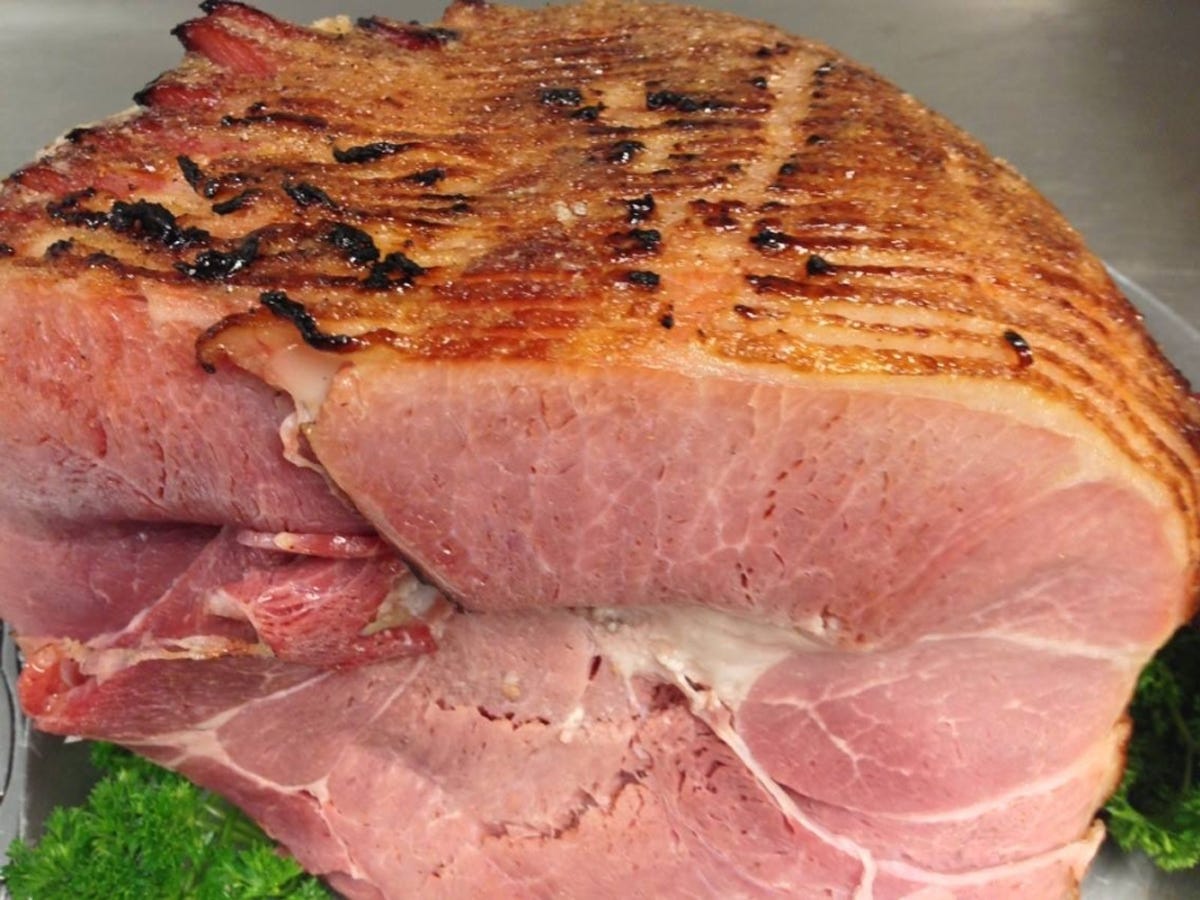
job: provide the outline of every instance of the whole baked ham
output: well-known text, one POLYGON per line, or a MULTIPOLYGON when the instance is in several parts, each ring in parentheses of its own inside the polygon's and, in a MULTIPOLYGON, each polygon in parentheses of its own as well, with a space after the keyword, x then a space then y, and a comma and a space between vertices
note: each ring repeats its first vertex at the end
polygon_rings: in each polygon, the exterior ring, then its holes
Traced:
POLYGON ((1103 836, 1094 814, 1119 779, 1128 729, 1124 711, 1140 668, 1192 610, 1197 564, 1197 405, 1078 235, 1019 176, 945 121, 837 51, 728 14, 613 0, 530 11, 459 0, 432 27, 372 18, 293 26, 239 3, 211 1, 177 32, 189 54, 137 95, 139 109, 75 131, 5 182, 0 200, 0 552, 1 614, 21 635, 24 707, 46 731, 119 741, 236 800, 307 867, 348 897, 1070 897, 1103 836))

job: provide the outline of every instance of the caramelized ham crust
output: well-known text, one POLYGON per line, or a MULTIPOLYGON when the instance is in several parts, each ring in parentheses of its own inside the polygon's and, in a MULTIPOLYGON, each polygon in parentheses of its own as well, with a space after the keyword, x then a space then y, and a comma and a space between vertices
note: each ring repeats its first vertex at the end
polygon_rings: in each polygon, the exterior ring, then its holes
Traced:
POLYGON ((835 50, 733 16, 662 4, 601 0, 531 11, 459 0, 431 27, 374 18, 292 26, 239 3, 207 0, 204 16, 178 27, 187 58, 137 94, 138 110, 72 133, 5 183, 0 199, 0 507, 5 533, 0 570, 28 575, 0 604, 31 656, 22 699, 44 729, 119 740, 234 797, 302 860, 350 896, 609 896, 637 884, 644 896, 1064 897, 1077 883, 1103 833, 1092 818, 1120 774, 1127 703, 1140 667, 1191 611, 1199 558, 1197 404, 1079 236, 1012 170, 938 116, 835 50), (298 722, 311 745, 302 760, 292 751, 298 722))

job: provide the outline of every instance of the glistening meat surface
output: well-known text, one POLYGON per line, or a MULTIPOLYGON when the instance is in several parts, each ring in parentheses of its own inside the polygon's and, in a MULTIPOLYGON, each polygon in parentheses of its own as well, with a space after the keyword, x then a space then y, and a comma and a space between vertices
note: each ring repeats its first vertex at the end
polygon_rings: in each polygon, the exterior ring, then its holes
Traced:
POLYGON ((43 729, 120 741, 234 798, 303 862, 348 896, 1049 897, 1070 895, 1103 835, 1093 816, 1121 774, 1127 702, 1140 667, 1192 609, 1197 557, 1197 406, 1079 237, 1017 175, 936 115, 834 50, 725 14, 609 0, 531 12, 460 0, 432 27, 368 18, 294 27, 239 3, 212 0, 177 32, 189 55, 138 94, 139 110, 73 133, 5 183, 0 199, 0 573, 24 573, 0 606, 27 650, 22 702, 43 729))

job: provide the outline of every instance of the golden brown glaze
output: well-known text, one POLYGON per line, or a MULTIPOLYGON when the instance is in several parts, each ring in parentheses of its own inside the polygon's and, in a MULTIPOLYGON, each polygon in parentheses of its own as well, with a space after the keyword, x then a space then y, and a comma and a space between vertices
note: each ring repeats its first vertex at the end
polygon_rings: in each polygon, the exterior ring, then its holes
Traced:
POLYGON ((0 241, 12 248, 4 278, 32 268, 70 277, 92 267, 212 298, 215 321, 234 297, 248 310, 210 330, 200 348, 207 365, 231 360, 254 370, 253 346, 301 333, 318 350, 356 354, 369 347, 412 359, 536 358, 589 365, 620 361, 685 370, 701 359, 753 373, 997 381, 1028 386, 1030 397, 1079 411, 1174 495, 1195 536, 1198 409, 1184 382, 1153 346, 1135 313, 1073 230, 1029 185, 981 146, 870 71, 825 47, 737 17, 676 6, 602 0, 534 12, 458 0, 435 27, 371 19, 299 29, 236 3, 209 2, 206 17, 180 27, 188 58, 140 93, 141 112, 73 134, 44 159, 13 176, 3 190, 0 241))

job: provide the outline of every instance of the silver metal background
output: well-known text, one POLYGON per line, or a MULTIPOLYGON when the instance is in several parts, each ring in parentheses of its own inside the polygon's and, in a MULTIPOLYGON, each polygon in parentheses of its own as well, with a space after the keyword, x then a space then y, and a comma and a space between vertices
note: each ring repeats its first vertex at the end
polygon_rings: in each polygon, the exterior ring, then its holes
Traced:
MULTIPOLYGON (((1064 211, 1101 257, 1138 284, 1122 282, 1179 367, 1200 384, 1200 209, 1200 3, 1193 0, 891 0, 700 0, 699 5, 735 11, 819 39, 868 64, 984 140, 995 153, 1010 160, 1064 211)), ((173 24, 197 14, 195 3, 174 0, 0 0, 0 173, 15 169, 62 131, 128 107, 133 91, 178 61, 181 50, 168 33, 173 24)), ((0 693, 0 772, 5 790, 0 806, 0 855, 12 836, 37 828, 52 805, 80 797, 90 777, 83 748, 26 732, 12 693, 17 661, 7 641, 0 652, 5 692, 0 693)), ((1105 852, 1085 887, 1084 900, 1178 900, 1200 897, 1200 873, 1164 880, 1142 861, 1105 852)), ((259 7, 300 22, 337 13, 382 15, 427 21, 439 16, 443 3, 432 0, 260 0, 259 7)), ((539 6, 537 0, 516 0, 516 5, 539 6)))

